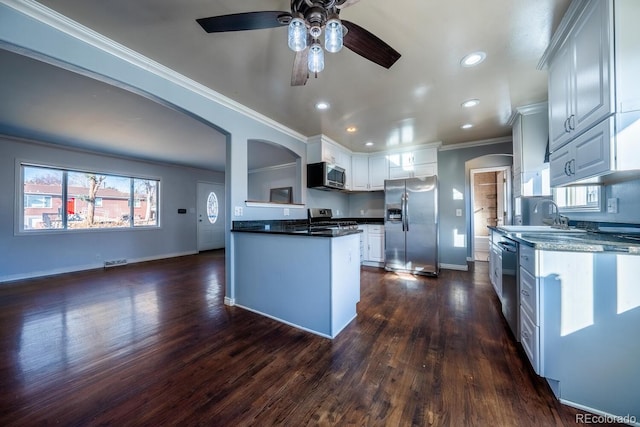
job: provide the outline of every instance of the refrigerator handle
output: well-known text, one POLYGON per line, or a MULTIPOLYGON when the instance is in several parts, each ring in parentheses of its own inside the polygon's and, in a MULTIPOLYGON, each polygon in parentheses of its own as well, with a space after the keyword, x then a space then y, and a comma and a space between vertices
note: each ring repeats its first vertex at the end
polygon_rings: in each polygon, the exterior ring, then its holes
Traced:
POLYGON ((405 211, 403 217, 404 220, 406 225, 405 227, 406 231, 409 231, 409 224, 408 211, 409 213, 408 205, 408 201, 409 197, 408 193, 405 193, 404 198, 404 205, 405 211))
POLYGON ((406 225, 405 227, 406 222, 405 215, 405 196, 404 192, 401 196, 401 210, 402 226, 402 230, 403 232, 406 231, 406 225))

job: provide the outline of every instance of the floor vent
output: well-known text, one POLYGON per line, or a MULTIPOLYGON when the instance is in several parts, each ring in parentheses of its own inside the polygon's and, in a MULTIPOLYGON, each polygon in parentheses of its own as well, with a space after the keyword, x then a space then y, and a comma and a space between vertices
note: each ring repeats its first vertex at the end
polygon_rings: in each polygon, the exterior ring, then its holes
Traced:
POLYGON ((125 259, 118 259, 114 260, 104 261, 104 266, 105 268, 123 265, 127 264, 127 260, 125 259))

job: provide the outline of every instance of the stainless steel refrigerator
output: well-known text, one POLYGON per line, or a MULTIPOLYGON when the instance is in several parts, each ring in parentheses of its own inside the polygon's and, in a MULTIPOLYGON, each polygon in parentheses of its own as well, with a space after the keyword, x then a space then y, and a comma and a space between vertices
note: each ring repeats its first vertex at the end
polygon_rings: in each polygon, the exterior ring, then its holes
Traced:
POLYGON ((414 274, 438 275, 438 224, 437 191, 438 184, 436 175, 417 178, 389 180, 385 180, 385 269, 389 270, 406 272, 414 274))

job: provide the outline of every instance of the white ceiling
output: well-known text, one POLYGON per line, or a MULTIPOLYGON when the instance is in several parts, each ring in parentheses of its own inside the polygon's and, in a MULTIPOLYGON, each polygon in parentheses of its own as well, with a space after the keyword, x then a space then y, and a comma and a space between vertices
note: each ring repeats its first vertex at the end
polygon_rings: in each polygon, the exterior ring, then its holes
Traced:
MULTIPOLYGON (((547 100, 546 72, 535 68, 570 0, 396 0, 363 0, 343 10, 340 15, 374 33, 403 55, 388 71, 346 49, 326 56, 326 69, 302 87, 290 87, 290 76, 294 54, 286 46, 286 28, 206 34, 194 19, 224 14, 264 10, 289 10, 289 0, 109 0, 42 0, 38 2, 306 136, 323 134, 357 152, 377 151, 401 144, 417 144, 441 141, 445 145, 510 136, 508 121, 516 107, 547 100), (487 59, 475 68, 461 68, 460 61, 463 56, 478 49, 487 52, 487 59), (481 104, 468 110, 461 107, 462 101, 477 97, 481 104), (313 107, 320 99, 331 104, 329 111, 318 112, 313 107), (359 128, 353 135, 345 131, 350 125, 359 128), (475 127, 465 130, 459 127, 468 122, 475 127)), ((179 163, 221 170, 224 156, 213 156, 213 148, 223 144, 224 137, 205 124, 139 96, 45 64, 37 66, 6 52, 0 52, 4 70, 0 71, 3 80, 13 72, 12 84, 26 88, 23 78, 33 83, 33 77, 18 70, 24 67, 31 72, 51 72, 76 90, 67 90, 65 97, 45 80, 38 85, 40 107, 22 111, 38 115, 40 129, 31 129, 33 135, 57 134, 59 139, 69 138, 63 132, 75 123, 82 123, 71 137, 75 144, 143 158, 172 159, 179 163), (206 152, 206 165, 193 163, 195 152, 206 152), (98 108, 87 107, 92 98, 100 100, 98 108), (12 72, 5 69, 5 62, 16 67, 12 72), (191 157, 183 153, 186 144, 190 147, 191 157)), ((30 126, 18 105, 1 111, 4 127, 26 128, 30 126)), ((0 90, 12 90, 5 83, 0 90)))

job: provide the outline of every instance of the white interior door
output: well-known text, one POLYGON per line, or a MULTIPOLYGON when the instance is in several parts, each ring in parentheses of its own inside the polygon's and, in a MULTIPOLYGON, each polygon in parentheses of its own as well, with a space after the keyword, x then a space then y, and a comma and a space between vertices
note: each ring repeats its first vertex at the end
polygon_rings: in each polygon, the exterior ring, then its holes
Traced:
POLYGON ((197 185, 197 214, 198 250, 202 251, 223 248, 225 247, 225 186, 222 184, 216 184, 200 182, 197 185))

